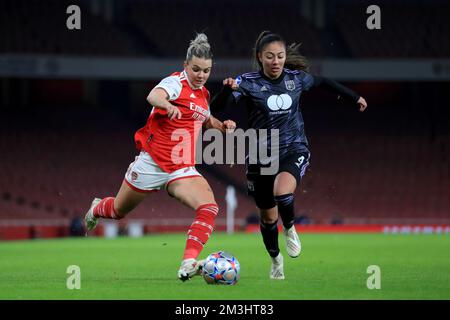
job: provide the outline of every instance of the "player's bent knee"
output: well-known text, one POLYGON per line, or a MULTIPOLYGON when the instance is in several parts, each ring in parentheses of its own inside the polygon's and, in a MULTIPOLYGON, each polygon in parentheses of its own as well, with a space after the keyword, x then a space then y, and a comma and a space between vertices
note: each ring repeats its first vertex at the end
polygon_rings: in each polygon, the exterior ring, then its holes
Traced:
POLYGON ((277 222, 279 220, 277 219, 267 219, 261 218, 261 222, 265 224, 273 224, 277 222))
POLYGON ((267 224, 271 224, 275 223, 278 219, 278 215, 277 211, 272 210, 268 209, 271 211, 265 210, 261 210, 260 212, 260 216, 261 222, 267 224))
POLYGON ((280 196, 286 194, 293 193, 295 190, 297 186, 297 182, 293 175, 289 173, 285 172, 281 172, 277 177, 274 184, 274 191, 273 189, 274 196, 280 196))

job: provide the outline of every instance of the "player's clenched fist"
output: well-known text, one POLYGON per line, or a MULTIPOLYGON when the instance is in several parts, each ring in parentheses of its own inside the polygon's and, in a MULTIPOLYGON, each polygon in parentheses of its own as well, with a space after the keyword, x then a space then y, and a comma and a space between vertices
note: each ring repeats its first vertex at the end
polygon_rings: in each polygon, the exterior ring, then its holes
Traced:
POLYGON ((360 111, 362 112, 367 108, 367 104, 366 100, 362 97, 360 97, 358 101, 357 102, 357 103, 360 107, 360 111))
POLYGON ((223 123, 223 128, 226 133, 230 133, 234 132, 234 131, 236 127, 236 123, 234 121, 230 120, 225 120, 223 123))
POLYGON ((237 90, 239 87, 239 86, 236 81, 236 80, 232 78, 228 78, 224 80, 223 79, 223 84, 224 86, 228 86, 232 88, 233 90, 237 90))

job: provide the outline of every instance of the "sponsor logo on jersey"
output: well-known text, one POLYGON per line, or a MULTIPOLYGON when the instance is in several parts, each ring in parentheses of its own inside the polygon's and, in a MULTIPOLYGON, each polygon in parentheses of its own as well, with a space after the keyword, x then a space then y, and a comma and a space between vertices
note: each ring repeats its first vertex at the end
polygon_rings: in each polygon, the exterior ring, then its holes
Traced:
POLYGON ((191 98, 195 99, 196 97, 194 93, 191 93, 190 98, 191 98))
POLYGON ((268 89, 264 86, 262 86, 260 90, 260 92, 268 91, 268 89))
POLYGON ((200 121, 204 122, 209 115, 209 111, 200 106, 195 104, 194 102, 190 102, 190 110, 194 111, 193 115, 192 113, 192 118, 200 121))
POLYGON ((287 80, 286 82, 285 80, 285 85, 287 90, 292 91, 295 89, 295 84, 294 80, 287 80))
POLYGON ((279 95, 271 95, 267 100, 267 106, 273 111, 286 110, 290 108, 292 104, 292 98, 287 94, 283 94, 279 95))

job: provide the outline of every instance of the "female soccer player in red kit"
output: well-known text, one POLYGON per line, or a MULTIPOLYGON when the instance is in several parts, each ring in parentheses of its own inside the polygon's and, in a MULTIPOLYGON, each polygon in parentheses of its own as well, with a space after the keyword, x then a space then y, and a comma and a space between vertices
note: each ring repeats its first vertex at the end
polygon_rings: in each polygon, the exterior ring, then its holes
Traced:
POLYGON ((227 120, 222 123, 211 115, 209 109, 209 92, 204 86, 209 77, 212 65, 212 55, 206 34, 199 34, 190 43, 182 72, 177 72, 163 79, 149 94, 147 100, 153 108, 145 126, 136 132, 135 137, 136 146, 140 153, 129 167, 117 196, 101 199, 95 198, 85 218, 87 229, 92 230, 97 224, 99 218, 112 219, 122 219, 144 199, 149 192, 156 191, 164 187, 170 195, 196 212, 196 216, 189 230, 182 263, 178 272, 178 278, 184 281, 199 273, 199 264, 197 259, 213 230, 215 218, 219 210, 209 184, 195 168, 195 142, 201 127, 220 129, 223 133, 236 127, 235 121, 227 120))

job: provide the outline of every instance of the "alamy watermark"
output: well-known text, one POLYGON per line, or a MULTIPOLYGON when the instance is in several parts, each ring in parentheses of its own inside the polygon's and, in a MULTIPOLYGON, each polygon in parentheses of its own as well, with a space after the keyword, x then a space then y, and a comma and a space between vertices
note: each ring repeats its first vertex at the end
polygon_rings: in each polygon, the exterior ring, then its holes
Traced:
POLYGON ((75 265, 71 265, 67 267, 66 273, 69 274, 69 275, 66 281, 66 285, 67 289, 72 290, 77 289, 81 289, 81 270, 79 266, 75 265))
POLYGON ((377 265, 371 265, 367 267, 367 274, 371 274, 368 278, 366 284, 368 289, 372 290, 375 289, 381 289, 381 270, 379 266, 377 265))
POLYGON ((67 7, 66 12, 66 13, 71 15, 66 19, 66 27, 70 30, 80 30, 81 28, 81 10, 79 6, 77 5, 71 5, 67 7))
POLYGON ((371 15, 367 18, 366 23, 366 25, 369 30, 372 30, 377 29, 377 30, 381 29, 381 10, 379 6, 377 5, 371 5, 367 7, 366 13, 371 15))
POLYGON ((258 164, 261 168, 260 175, 273 175, 277 173, 279 169, 279 148, 280 142, 278 129, 249 129, 244 131, 243 129, 237 129, 233 132, 224 134, 218 129, 209 129, 204 132, 201 129, 201 123, 194 125, 194 131, 198 136, 194 136, 186 129, 177 129, 172 132, 171 141, 176 143, 171 152, 171 159, 174 164, 190 164, 194 162, 192 158, 195 156, 195 164, 227 164, 231 165, 238 164, 258 164), (208 144, 203 147, 204 143, 208 144))

